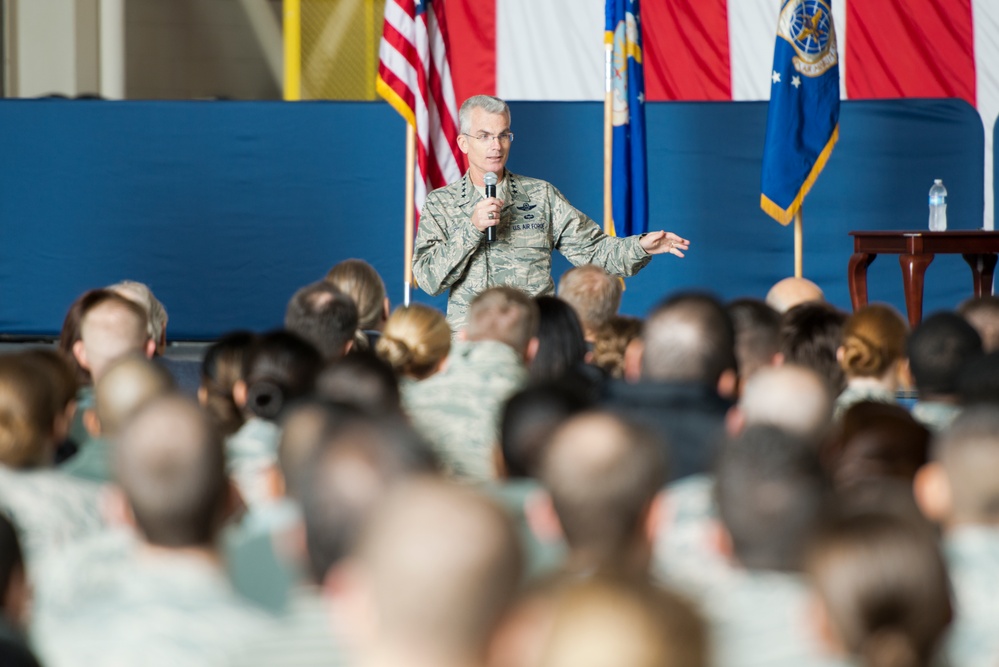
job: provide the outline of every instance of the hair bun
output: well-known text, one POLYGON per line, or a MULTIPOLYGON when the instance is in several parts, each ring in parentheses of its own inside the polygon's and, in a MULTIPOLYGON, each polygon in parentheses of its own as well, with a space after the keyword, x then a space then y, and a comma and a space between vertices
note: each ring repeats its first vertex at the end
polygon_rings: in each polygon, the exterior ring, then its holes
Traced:
POLYGON ((276 419, 283 409, 285 402, 285 392, 279 384, 266 379, 256 381, 248 387, 247 396, 247 406, 256 416, 272 421, 276 419))

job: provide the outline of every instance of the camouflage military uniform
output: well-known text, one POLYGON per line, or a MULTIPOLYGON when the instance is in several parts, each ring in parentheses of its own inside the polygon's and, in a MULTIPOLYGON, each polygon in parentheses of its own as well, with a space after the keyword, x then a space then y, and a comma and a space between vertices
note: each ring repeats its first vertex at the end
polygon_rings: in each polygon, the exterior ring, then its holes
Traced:
POLYGON ((485 481, 494 477, 492 451, 497 440, 500 411, 504 402, 527 382, 527 371, 517 354, 510 346, 496 341, 462 342, 453 344, 445 370, 424 380, 403 386, 403 405, 418 432, 425 438, 451 473, 465 481, 485 481))
POLYGON ((992 526, 963 525, 954 529, 945 536, 943 546, 952 583, 955 606, 955 618, 950 628, 945 646, 950 664, 965 667, 995 667, 999 662, 999 606, 994 597, 999 587, 999 528, 992 526))
POLYGON ((447 318, 454 331, 464 327, 469 304, 476 295, 492 286, 514 286, 534 296, 554 294, 554 282, 551 275, 551 252, 556 249, 574 265, 593 263, 616 275, 629 276, 644 267, 651 257, 640 245, 638 236, 619 238, 606 235, 594 221, 573 207, 555 187, 545 181, 507 173, 503 181, 505 202, 497 229, 497 240, 489 245, 470 219, 474 207, 483 197, 472 183, 468 173, 459 181, 429 193, 423 209, 414 249, 413 272, 419 286, 434 296, 450 289, 447 318))
POLYGON ((223 665, 242 644, 274 627, 270 618, 234 594, 221 568, 203 557, 179 553, 145 553, 127 533, 106 533, 65 553, 63 558, 47 561, 36 596, 36 615, 32 625, 32 640, 44 663, 50 667, 141 665, 148 667, 170 666, 207 667, 223 665))

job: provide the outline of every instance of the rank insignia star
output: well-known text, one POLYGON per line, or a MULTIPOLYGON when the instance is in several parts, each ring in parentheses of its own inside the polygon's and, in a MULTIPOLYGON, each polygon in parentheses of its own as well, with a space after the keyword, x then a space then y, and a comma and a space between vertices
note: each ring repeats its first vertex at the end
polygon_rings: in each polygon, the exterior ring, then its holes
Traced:
POLYGON ((772 74, 772 82, 775 84, 780 83, 781 79, 781 77, 780 73, 775 70, 774 70, 772 74))

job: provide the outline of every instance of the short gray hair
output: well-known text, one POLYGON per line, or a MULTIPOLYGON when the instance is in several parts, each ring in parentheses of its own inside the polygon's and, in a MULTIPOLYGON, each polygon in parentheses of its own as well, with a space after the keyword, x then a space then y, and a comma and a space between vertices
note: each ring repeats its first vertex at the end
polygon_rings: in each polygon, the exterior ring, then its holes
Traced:
POLYGON ((464 134, 469 134, 471 129, 471 123, 470 116, 473 109, 478 108, 490 114, 503 114, 507 116, 508 125, 511 121, 511 113, 509 107, 506 102, 496 97, 487 95, 475 95, 465 100, 461 106, 459 112, 459 131, 464 134))

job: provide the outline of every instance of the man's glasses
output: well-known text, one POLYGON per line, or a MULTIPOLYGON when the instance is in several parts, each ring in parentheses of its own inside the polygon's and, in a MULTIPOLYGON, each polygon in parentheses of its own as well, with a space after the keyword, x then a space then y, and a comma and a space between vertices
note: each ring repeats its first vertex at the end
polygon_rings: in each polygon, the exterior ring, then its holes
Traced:
POLYGON ((507 144, 512 143, 515 135, 511 132, 508 132, 495 135, 485 133, 481 133, 477 135, 470 135, 466 133, 461 133, 465 136, 475 140, 481 144, 486 145, 491 144, 494 140, 498 140, 502 144, 507 144))

